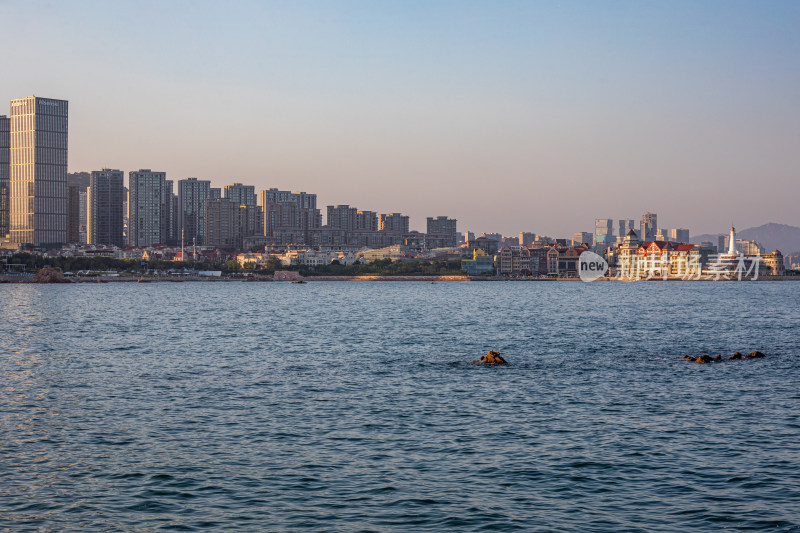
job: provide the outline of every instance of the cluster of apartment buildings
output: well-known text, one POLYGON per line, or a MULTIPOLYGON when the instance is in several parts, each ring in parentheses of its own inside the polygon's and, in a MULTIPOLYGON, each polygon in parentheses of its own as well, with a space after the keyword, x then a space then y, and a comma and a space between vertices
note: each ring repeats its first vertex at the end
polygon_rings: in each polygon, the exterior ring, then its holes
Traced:
POLYGON ((212 187, 211 181, 192 178, 169 180, 165 172, 143 169, 128 172, 128 184, 122 170, 108 168, 89 172, 88 183, 69 183, 67 171, 68 137, 68 101, 33 96, 11 101, 10 117, 0 116, 0 235, 4 247, 29 246, 43 248, 59 247, 70 242, 121 247, 144 247, 181 245, 241 249, 256 245, 286 250, 293 247, 336 248, 351 250, 401 245, 422 249, 456 246, 458 242, 456 220, 444 216, 428 217, 426 233, 410 230, 409 217, 398 213, 381 214, 345 205, 327 206, 325 225, 315 194, 270 188, 257 193, 255 186, 236 183, 220 188, 212 187))

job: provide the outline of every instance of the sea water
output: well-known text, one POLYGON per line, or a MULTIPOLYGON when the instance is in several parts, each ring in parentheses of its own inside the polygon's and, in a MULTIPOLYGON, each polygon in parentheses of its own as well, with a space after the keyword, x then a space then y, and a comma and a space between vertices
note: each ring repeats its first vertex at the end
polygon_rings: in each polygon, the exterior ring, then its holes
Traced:
POLYGON ((308 284, 199 282, 134 284, 2 285, 0 296, 0 531, 531 531, 800 530, 800 282, 490 282, 313 282, 308 284), (706 364, 683 361, 682 355, 747 353, 764 351, 766 358, 706 364), (470 363, 492 349, 510 362, 494 368, 470 363))

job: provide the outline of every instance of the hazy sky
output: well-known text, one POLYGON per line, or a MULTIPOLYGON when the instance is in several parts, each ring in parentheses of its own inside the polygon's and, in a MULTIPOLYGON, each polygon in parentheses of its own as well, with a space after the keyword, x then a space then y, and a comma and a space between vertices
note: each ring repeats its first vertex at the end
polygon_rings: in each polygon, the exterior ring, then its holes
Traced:
POLYGON ((533 232, 555 236, 593 230, 594 218, 639 218, 645 210, 659 213, 659 227, 689 226, 693 233, 725 231, 732 221, 742 228, 772 221, 800 226, 800 1, 641 2, 366 1, 268 2, 0 0, 0 114, 8 113, 8 99, 33 95, 70 100, 70 170, 151 168, 166 171, 170 180, 194 176, 221 186, 237 181, 267 187, 315 192, 320 206, 344 203, 379 212, 400 211, 411 216, 411 228, 424 229, 425 216, 446 215, 459 219, 459 231, 533 232))

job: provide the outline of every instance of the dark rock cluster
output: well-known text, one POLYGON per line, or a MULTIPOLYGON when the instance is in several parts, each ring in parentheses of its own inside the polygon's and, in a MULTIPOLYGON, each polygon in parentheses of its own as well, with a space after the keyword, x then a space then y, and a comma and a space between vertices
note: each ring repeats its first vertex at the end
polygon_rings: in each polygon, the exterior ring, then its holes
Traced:
MULTIPOLYGON (((724 361, 723 360, 722 356, 718 354, 714 357, 705 354, 695 357, 686 354, 683 358, 685 360, 703 364, 707 363, 724 361)), ((764 358, 766 355, 759 351, 754 351, 749 354, 744 355, 737 351, 729 358, 727 360, 751 359, 758 358, 764 358)))
POLYGON ((500 356, 499 352, 493 351, 493 350, 488 352, 485 356, 483 356, 477 361, 474 363, 480 363, 488 365, 502 365, 507 364, 507 361, 500 356))

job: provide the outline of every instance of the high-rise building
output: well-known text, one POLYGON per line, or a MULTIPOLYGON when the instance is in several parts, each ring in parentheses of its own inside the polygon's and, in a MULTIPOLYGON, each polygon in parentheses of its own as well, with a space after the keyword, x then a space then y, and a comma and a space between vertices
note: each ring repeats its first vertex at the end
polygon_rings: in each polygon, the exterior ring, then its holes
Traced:
POLYGON ((236 183, 224 187, 224 198, 230 199, 234 204, 241 205, 256 206, 257 202, 255 190, 255 187, 251 185, 244 185, 240 183, 236 183))
POLYGON ((124 246, 128 246, 128 235, 127 231, 128 225, 128 205, 129 191, 127 187, 123 187, 123 236, 124 246))
POLYGON ((347 231, 354 231, 356 228, 356 224, 357 208, 346 205, 338 205, 336 206, 327 206, 327 226, 333 228, 341 229, 347 231))
POLYGON ((174 180, 165 180, 164 198, 163 202, 166 212, 165 234, 163 238, 165 243, 171 245, 177 245, 180 240, 180 235, 178 227, 178 217, 179 213, 178 202, 178 198, 174 191, 174 180))
POLYGON ((595 219, 595 236, 600 236, 613 235, 613 219, 595 219))
POLYGON ((177 228, 180 238, 183 242, 192 244, 196 240, 197 245, 204 244, 203 236, 205 229, 204 217, 205 213, 205 202, 213 197, 209 181, 195 178, 187 178, 178 181, 178 221, 177 228))
POLYGON ((587 244, 591 246, 593 243, 593 234, 588 232, 576 232, 573 236, 572 240, 574 245, 587 244))
POLYGON ((605 250, 615 243, 616 239, 613 235, 613 219, 595 219, 595 225, 594 242, 596 251, 599 250, 605 250))
POLYGON ((296 204, 298 208, 305 209, 316 209, 316 194, 303 192, 294 193, 290 191, 282 191, 275 188, 270 188, 260 192, 262 205, 267 204, 271 204, 286 203, 290 202, 296 204))
POLYGON ((9 223, 10 210, 9 206, 10 198, 9 194, 10 190, 10 119, 4 115, 0 115, 0 239, 5 238, 10 229, 9 223))
POLYGON ((264 235, 263 223, 264 219, 261 206, 242 204, 239 207, 239 228, 242 236, 242 240, 247 237, 262 236, 264 235))
POLYGON ((83 206, 85 211, 86 207, 86 189, 81 189, 81 187, 73 185, 68 185, 67 190, 67 243, 83 244, 85 241, 81 237, 81 219, 86 222, 86 213, 81 217, 80 208, 81 210, 81 194, 83 191, 84 197, 83 206))
POLYGON ((322 215, 316 207, 316 194, 303 192, 293 193, 289 191, 282 191, 275 188, 271 188, 260 192, 260 205, 262 209, 264 235, 275 238, 283 244, 287 244, 291 242, 282 242, 287 239, 293 243, 300 244, 311 244, 310 230, 322 227, 322 215), (279 229, 285 234, 285 239, 279 236, 279 229))
POLYGON ((89 172, 75 172, 67 174, 67 243, 86 244, 87 210, 86 196, 90 181, 90 176, 89 172))
POLYGON ((669 231, 670 240, 674 242, 683 243, 689 243, 690 235, 689 229, 681 228, 674 228, 669 231))
POLYGON ((378 231, 378 214, 373 211, 358 211, 356 214, 356 230, 373 231, 378 231))
POLYGON ((451 219, 445 216, 439 216, 437 217, 427 217, 427 235, 441 235, 445 236, 444 241, 445 246, 453 247, 457 245, 458 240, 457 235, 457 219, 451 219))
POLYGON ((11 164, 10 181, 10 234, 12 242, 38 245, 59 245, 67 242, 67 167, 68 145, 68 101, 34 97, 11 100, 10 157, 11 164))
POLYGON ((766 251, 762 245, 757 241, 736 238, 735 241, 736 242, 735 249, 739 252, 747 256, 761 255, 765 255, 766 251))
POLYGON ((128 246, 150 246, 164 243, 167 230, 166 181, 166 174, 162 172, 155 172, 148 169, 140 169, 142 170, 129 172, 128 221, 128 246))
POLYGON ((206 212, 204 218, 206 227, 203 233, 206 237, 207 245, 219 247, 233 247, 237 248, 241 247, 241 234, 239 225, 240 221, 239 210, 241 206, 228 198, 222 198, 218 199, 210 199, 205 204, 205 208, 206 212))
POLYGON ((241 248, 245 238, 263 234, 262 226, 261 206, 241 204, 228 198, 219 199, 210 199, 205 203, 206 209, 204 220, 206 225, 204 233, 207 245, 211 246, 241 248))
MULTIPOLYGON (((534 243, 536 238, 536 233, 526 232, 520 232, 519 235, 518 242, 519 246, 527 247, 534 243)), ((469 241, 465 239, 465 243, 469 241)))
POLYGON ((379 214, 379 231, 404 234, 409 233, 409 216, 402 215, 401 213, 391 213, 387 214, 379 214))
POLYGON ((87 191, 87 243, 94 244, 113 245, 119 247, 123 247, 123 206, 124 172, 116 169, 104 169, 91 172, 90 184, 87 191))
POLYGON ((86 243, 87 231, 86 232, 87 224, 87 188, 82 188, 75 186, 70 186, 73 190, 77 189, 78 193, 78 211, 77 215, 78 221, 78 238, 76 242, 82 244, 86 243))
POLYGON ((641 217, 640 232, 640 238, 644 241, 652 241, 655 237, 657 227, 657 214, 648 212, 641 217))
POLYGON ((618 236, 622 239, 627 236, 630 230, 635 230, 635 221, 632 219, 619 219, 618 236))

